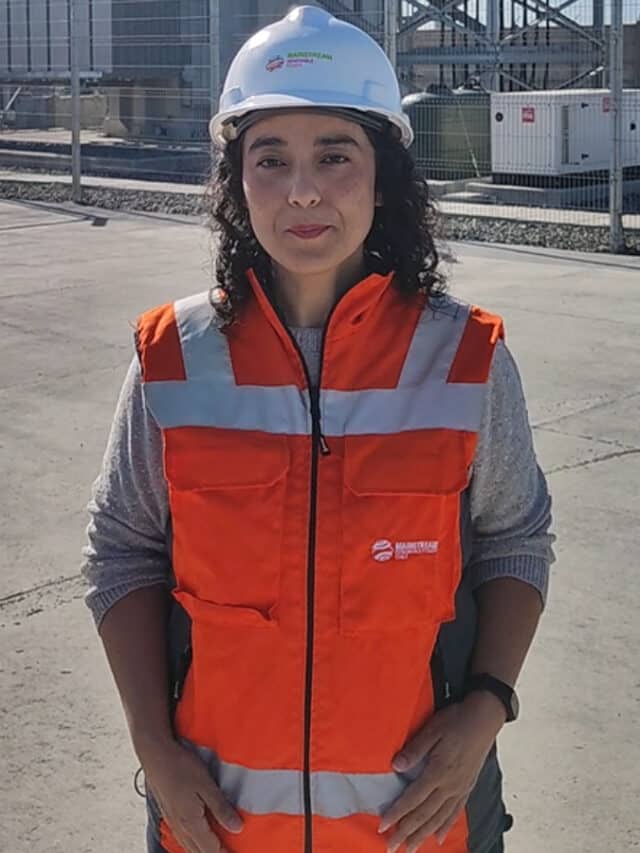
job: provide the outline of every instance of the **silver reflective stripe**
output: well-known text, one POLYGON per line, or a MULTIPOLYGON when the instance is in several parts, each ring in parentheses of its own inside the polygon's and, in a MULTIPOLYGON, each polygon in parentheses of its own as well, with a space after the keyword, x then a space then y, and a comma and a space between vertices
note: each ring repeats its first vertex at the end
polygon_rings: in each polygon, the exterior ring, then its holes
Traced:
POLYGON ((145 385, 145 397, 150 410, 160 427, 164 429, 183 426, 262 431, 275 434, 307 435, 312 431, 307 395, 295 386, 263 387, 236 385, 227 338, 215 325, 215 312, 210 303, 208 291, 177 301, 174 306, 187 381, 150 382, 145 385))
POLYGON ((389 434, 412 430, 444 428, 458 430, 478 431, 482 417, 485 386, 478 384, 448 384, 440 382, 425 382, 422 386, 384 390, 344 392, 327 390, 322 392, 321 399, 322 426, 325 437, 346 435, 389 434))
MULTIPOLYGON (((273 387, 235 386, 231 389, 212 380, 181 381, 145 383, 144 391, 147 404, 161 429, 185 426, 262 431, 275 434, 310 435, 311 425, 306 393, 293 386, 273 387)), ((321 393, 322 433, 327 437, 348 435, 389 434, 412 430, 443 428, 476 432, 480 425, 486 388, 480 384, 455 384, 427 383, 421 387, 347 392, 327 390, 321 393)))
POLYGON ((146 383, 144 387, 145 398, 148 406, 161 429, 183 426, 199 426, 226 429, 263 431, 276 434, 307 435, 312 431, 306 393, 293 386, 266 387, 246 386, 228 386, 212 377, 195 380, 146 383))
POLYGON ((334 772, 311 772, 312 809, 313 813, 324 817, 335 818, 343 818, 355 814, 369 814, 382 815, 424 768, 424 763, 409 774, 385 773, 376 773, 346 774, 334 772))
MULTIPOLYGON (((352 391, 321 390, 320 399, 322 430, 326 437, 375 434, 392 434, 412 430, 451 429, 475 432, 480 428, 486 387, 481 384, 446 383, 470 314, 469 306, 445 298, 435 310, 427 308, 417 326, 396 388, 352 391)), ((145 396, 150 409, 161 428, 188 426, 260 431, 274 434, 309 435, 312 430, 308 392, 291 385, 272 387, 236 385, 226 336, 215 327, 213 310, 207 292, 174 303, 187 380, 145 383, 145 396)))
MULTIPOLYGON (((232 804, 246 812, 257 815, 274 814, 304 815, 303 785, 303 772, 294 770, 256 770, 223 761, 208 748, 194 745, 183 738, 184 745, 196 752, 207 766, 222 791, 232 804)), ((343 773, 324 771, 311 773, 311 797, 313 814, 330 818, 342 818, 357 814, 370 814, 381 815, 389 806, 422 771, 425 765, 424 761, 408 774, 386 773, 343 773)))
POLYGON ((324 437, 347 435, 390 434, 413 430, 445 428, 458 430, 477 431, 480 427, 486 388, 479 384, 447 383, 447 379, 456 355, 470 315, 470 306, 444 298, 436 309, 426 307, 417 326, 396 388, 347 392, 327 390, 321 393, 321 412, 324 437))
POLYGON ((246 812, 257 815, 279 813, 293 815, 304 815, 302 775, 300 771, 282 770, 251 770, 241 765, 221 761, 216 754, 207 748, 195 745, 183 740, 186 746, 195 751, 206 765, 220 788, 232 805, 246 812))
POLYGON ((215 312, 209 300, 209 291, 175 301, 174 308, 187 380, 195 380, 206 377, 215 377, 217 383, 231 387, 236 386, 234 378, 227 338, 215 325, 215 312))
POLYGON ((426 306, 416 328, 399 381, 399 387, 419 387, 427 381, 445 383, 456 355, 470 315, 470 306, 445 298, 439 307, 433 310, 426 306))

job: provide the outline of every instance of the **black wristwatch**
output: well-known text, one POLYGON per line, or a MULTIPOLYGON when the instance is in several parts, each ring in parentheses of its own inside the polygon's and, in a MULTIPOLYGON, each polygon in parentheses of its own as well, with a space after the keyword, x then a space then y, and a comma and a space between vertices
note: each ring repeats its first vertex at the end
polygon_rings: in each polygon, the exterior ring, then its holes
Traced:
POLYGON ((470 675, 466 683, 464 689, 465 698, 470 692, 481 691, 488 691, 497 697, 503 704, 507 715, 506 722, 512 722, 517 719, 519 712, 519 702, 516 692, 507 684, 491 675, 486 673, 470 675))

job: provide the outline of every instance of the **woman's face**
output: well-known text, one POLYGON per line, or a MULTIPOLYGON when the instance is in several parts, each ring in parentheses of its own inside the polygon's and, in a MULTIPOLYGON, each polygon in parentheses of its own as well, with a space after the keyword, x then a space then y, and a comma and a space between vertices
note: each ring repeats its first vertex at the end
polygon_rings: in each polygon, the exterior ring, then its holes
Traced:
POLYGON ((374 148, 360 125, 340 118, 306 110, 267 115, 246 130, 243 140, 243 186, 251 223, 258 241, 277 266, 297 275, 313 275, 339 272, 362 256, 363 245, 372 225, 376 201, 374 148))

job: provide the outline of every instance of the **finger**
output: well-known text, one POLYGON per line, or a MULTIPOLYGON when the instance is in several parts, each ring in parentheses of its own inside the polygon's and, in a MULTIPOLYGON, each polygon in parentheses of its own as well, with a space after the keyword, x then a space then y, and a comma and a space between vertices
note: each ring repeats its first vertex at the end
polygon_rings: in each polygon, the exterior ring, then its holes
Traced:
POLYGON ((451 811, 456 805, 456 801, 449 799, 443 803, 436 813, 429 819, 416 831, 409 836, 407 840, 407 853, 415 853, 424 841, 431 836, 442 823, 447 820, 451 813, 451 811))
POLYGON ((178 837, 180 836, 175 836, 180 846, 183 847, 186 853, 201 853, 200 846, 192 839, 188 836, 178 837))
POLYGON ((195 853, 221 853, 223 848, 222 843, 209 824, 204 817, 196 823, 190 824, 187 828, 187 833, 189 837, 189 841, 193 844, 195 853))
POLYGON ((409 813, 415 810, 431 796, 441 781, 438 762, 430 761, 421 775, 413 782, 409 784, 403 793, 382 816, 381 822, 378 832, 382 833, 409 813))
POLYGON ((190 835, 185 830, 178 831, 168 824, 172 834, 179 846, 184 849, 185 853, 200 853, 200 848, 190 835))
POLYGON ((392 759, 392 767, 399 772, 404 772, 410 769, 421 761, 433 748, 441 739, 440 721, 437 714, 431 720, 421 728, 413 738, 409 740, 398 754, 392 759))
MULTIPOLYGON (((450 798, 438 791, 426 800, 420 807, 416 809, 400 821, 388 843, 388 850, 393 853, 401 846, 403 842, 411 837, 432 820, 435 815, 439 815, 442 808, 450 798)), ((449 816, 449 812, 447 812, 443 819, 449 816)), ((439 822, 437 826, 442 825, 439 822)))
POLYGON ((466 799, 462 798, 455 805, 450 816, 440 828, 435 833, 439 846, 443 844, 454 825, 457 821, 466 804, 466 799))
POLYGON ((219 788, 215 783, 211 782, 199 789, 198 793, 203 802, 217 822, 228 831, 234 833, 240 833, 245 823, 239 814, 232 806, 219 788))
POLYGON ((184 804, 184 810, 174 816, 169 813, 165 814, 165 819, 176 839, 189 853, 220 853, 221 847, 221 842, 215 834, 206 817, 206 806, 202 799, 196 795, 188 804, 184 804))
POLYGON ((162 819, 178 843, 185 851, 185 853, 200 853, 199 848, 190 836, 186 828, 187 820, 173 817, 164 806, 159 797, 155 797, 162 819))

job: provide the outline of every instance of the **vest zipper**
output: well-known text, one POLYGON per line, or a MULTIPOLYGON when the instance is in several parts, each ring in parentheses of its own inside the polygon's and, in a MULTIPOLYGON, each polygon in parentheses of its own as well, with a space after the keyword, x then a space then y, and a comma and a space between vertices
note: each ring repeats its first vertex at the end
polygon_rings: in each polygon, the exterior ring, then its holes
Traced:
POLYGON ((316 538, 318 461, 320 445, 319 394, 318 390, 310 387, 312 426, 312 443, 309 528, 308 534, 307 585, 307 614, 305 680, 304 733, 303 793, 304 797, 305 830, 304 853, 313 853, 310 755, 314 642, 315 620, 315 560, 316 538))
POLYGON ((321 345, 320 362, 318 374, 318 386, 313 386, 307 364, 297 342, 286 326, 284 319, 280 318, 298 355, 305 374, 310 398, 310 410, 312 425, 310 491, 307 566, 307 607, 304 716, 303 762, 304 840, 304 853, 313 852, 310 754, 311 740, 311 725, 315 615, 315 568, 318 464, 319 456, 328 456, 332 452, 321 430, 320 389, 326 334, 329 325, 330 313, 324 328, 321 345))
POLYGON ((310 396, 310 404, 312 424, 312 444, 308 541, 307 580, 307 618, 306 641, 305 686, 303 787, 305 820, 305 832, 304 853, 312 853, 313 849, 310 754, 313 677, 313 664, 315 629, 315 564, 317 521, 318 464, 320 455, 325 456, 330 455, 330 449, 321 431, 320 388, 326 333, 329 321, 328 319, 323 333, 317 386, 312 387, 308 370, 303 359, 310 396))

